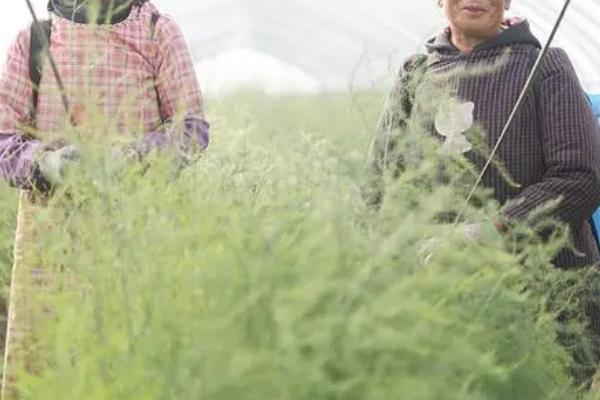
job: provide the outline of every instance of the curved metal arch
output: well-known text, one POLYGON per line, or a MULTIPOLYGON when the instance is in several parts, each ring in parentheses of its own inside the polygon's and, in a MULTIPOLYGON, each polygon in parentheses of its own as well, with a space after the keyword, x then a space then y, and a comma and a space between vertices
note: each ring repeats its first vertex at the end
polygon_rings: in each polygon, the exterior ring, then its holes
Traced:
POLYGON ((398 60, 407 54, 415 51, 426 36, 418 34, 397 24, 383 29, 373 29, 366 20, 362 29, 356 24, 350 26, 346 23, 327 24, 327 16, 317 12, 316 16, 302 14, 306 9, 293 14, 299 18, 289 19, 289 10, 282 7, 276 8, 260 18, 250 18, 238 10, 227 15, 227 17, 215 20, 216 14, 221 14, 224 7, 220 6, 208 13, 200 16, 190 15, 179 20, 185 30, 191 25, 201 26, 201 35, 192 42, 194 54, 201 59, 212 57, 237 47, 248 47, 265 53, 298 67, 306 73, 320 82, 323 87, 340 87, 348 84, 354 71, 363 58, 375 58, 386 60, 378 70, 381 74, 387 72, 389 64, 398 64, 398 60))
MULTIPOLYGON (((600 59, 600 42, 593 40, 594 32, 599 35, 600 31, 592 18, 593 12, 596 11, 596 15, 600 15, 600 6, 594 4, 591 10, 586 8, 585 12, 579 8, 573 8, 567 18, 562 28, 560 35, 559 45, 564 46, 574 61, 578 69, 586 76, 599 69, 600 59), (569 19, 572 21, 577 21, 577 23, 569 23, 569 19)), ((541 30, 545 36, 550 29, 551 19, 555 13, 554 10, 534 1, 522 2, 519 8, 524 11, 523 14, 530 17, 533 26, 541 30)))
POLYGON ((233 39, 226 36, 216 36, 211 39, 208 47, 206 42, 191 44, 195 54, 199 53, 208 58, 238 48, 251 48, 255 50, 272 56, 284 62, 295 66, 318 81, 322 87, 331 89, 338 88, 348 82, 345 73, 348 69, 343 60, 330 53, 315 51, 298 51, 296 46, 286 38, 264 31, 247 31, 244 36, 237 36, 233 39))
POLYGON ((355 47, 357 43, 367 42, 381 48, 388 48, 395 45, 400 41, 416 45, 423 41, 424 36, 400 24, 378 23, 377 28, 373 29, 373 21, 367 19, 360 23, 353 21, 339 21, 333 20, 327 15, 307 13, 308 8, 294 10, 292 18, 288 7, 273 8, 268 14, 258 16, 244 14, 238 10, 229 13, 224 17, 218 17, 222 12, 222 7, 218 10, 208 10, 204 13, 190 14, 179 19, 180 23, 188 33, 196 28, 201 32, 193 36, 206 36, 206 32, 223 31, 233 27, 240 32, 250 29, 270 30, 277 34, 284 36, 290 36, 301 35, 305 41, 305 45, 312 45, 317 40, 320 46, 330 41, 345 42, 351 47, 355 47))

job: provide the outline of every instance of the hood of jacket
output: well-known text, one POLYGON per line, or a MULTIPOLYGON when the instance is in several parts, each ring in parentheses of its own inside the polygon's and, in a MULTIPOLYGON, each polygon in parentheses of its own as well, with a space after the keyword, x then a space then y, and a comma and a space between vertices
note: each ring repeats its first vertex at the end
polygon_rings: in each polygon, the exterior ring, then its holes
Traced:
MULTIPOLYGON (((528 21, 524 20, 518 21, 507 21, 504 26, 503 30, 496 36, 478 45, 474 48, 473 52, 502 48, 514 45, 520 45, 527 44, 541 49, 541 44, 531 31, 528 21)), ((461 52, 452 44, 450 29, 446 28, 436 36, 429 40, 426 45, 427 49, 429 53, 452 54, 461 52)))

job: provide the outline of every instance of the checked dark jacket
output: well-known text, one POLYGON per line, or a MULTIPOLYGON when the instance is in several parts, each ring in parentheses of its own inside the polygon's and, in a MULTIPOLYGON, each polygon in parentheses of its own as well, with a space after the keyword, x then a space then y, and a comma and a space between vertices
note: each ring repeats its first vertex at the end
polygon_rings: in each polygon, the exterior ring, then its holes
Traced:
MULTIPOLYGON (((567 54, 563 50, 555 48, 550 50, 543 64, 534 89, 528 95, 499 150, 498 157, 512 179, 518 186, 510 184, 498 168, 490 168, 484 178, 483 185, 493 190, 494 196, 504 206, 504 217, 509 220, 526 221, 533 211, 548 203, 557 202, 551 211, 552 217, 569 225, 574 249, 564 248, 553 262, 560 268, 572 268, 599 264, 600 257, 589 220, 600 203, 600 132, 586 97, 567 54)), ((452 44, 447 29, 428 42, 428 55, 425 62, 427 74, 446 74, 453 71, 485 65, 499 65, 486 73, 459 75, 456 79, 456 96, 463 101, 475 103, 474 120, 485 131, 489 149, 495 145, 524 86, 532 65, 531 60, 539 53, 540 43, 531 33, 527 21, 520 21, 507 27, 497 37, 476 47, 471 54, 462 54, 452 44)), ((377 173, 382 171, 381 155, 392 143, 383 144, 376 138, 370 156, 371 169, 377 173)), ((464 154, 480 172, 486 159, 471 153, 464 154)), ((396 95, 402 96, 406 73, 402 73, 394 90, 396 95)), ((411 111, 405 100, 401 98, 391 106, 404 108, 400 115, 411 111)))

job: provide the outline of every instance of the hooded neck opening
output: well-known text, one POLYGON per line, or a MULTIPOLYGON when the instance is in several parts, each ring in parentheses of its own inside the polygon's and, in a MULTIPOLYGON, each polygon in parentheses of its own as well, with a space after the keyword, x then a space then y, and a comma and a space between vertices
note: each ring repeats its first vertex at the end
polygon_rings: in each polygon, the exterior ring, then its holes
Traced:
MULTIPOLYGON (((507 20, 503 25, 501 30, 496 36, 485 41, 475 46, 470 54, 481 51, 521 44, 527 44, 541 49, 541 44, 531 31, 528 21, 524 20, 516 20, 507 20)), ((427 46, 428 52, 447 53, 461 53, 452 42, 450 31, 447 27, 435 37, 428 41, 427 46)))

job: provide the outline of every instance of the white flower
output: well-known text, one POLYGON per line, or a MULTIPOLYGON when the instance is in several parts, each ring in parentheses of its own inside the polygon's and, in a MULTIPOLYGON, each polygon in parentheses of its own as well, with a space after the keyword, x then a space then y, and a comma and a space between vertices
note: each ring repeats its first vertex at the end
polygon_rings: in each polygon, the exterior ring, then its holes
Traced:
POLYGON ((466 153, 472 150, 472 144, 468 140, 466 136, 462 134, 455 134, 457 135, 448 136, 442 147, 446 151, 450 152, 454 154, 466 153))
POLYGON ((442 105, 438 111, 434 121, 436 131, 442 136, 446 138, 443 148, 447 151, 458 153, 465 153, 472 150, 472 146, 464 134, 469 129, 473 126, 474 119, 473 115, 475 106, 473 102, 461 102, 453 98, 452 100, 442 105))
POLYGON ((473 114, 475 106, 473 102, 461 102, 453 98, 452 100, 443 104, 439 109, 435 119, 435 128, 440 135, 447 137, 463 133, 473 126, 473 114))

